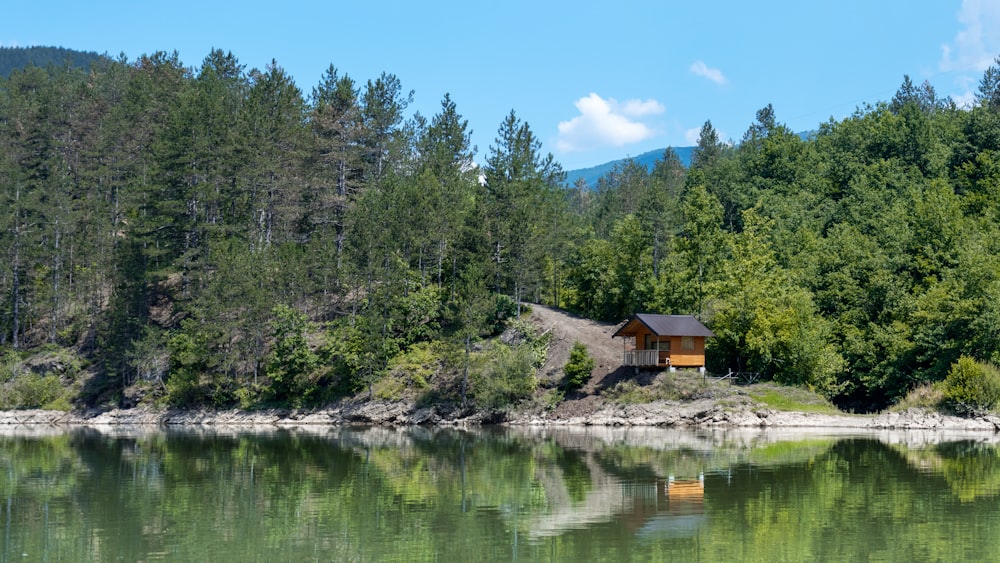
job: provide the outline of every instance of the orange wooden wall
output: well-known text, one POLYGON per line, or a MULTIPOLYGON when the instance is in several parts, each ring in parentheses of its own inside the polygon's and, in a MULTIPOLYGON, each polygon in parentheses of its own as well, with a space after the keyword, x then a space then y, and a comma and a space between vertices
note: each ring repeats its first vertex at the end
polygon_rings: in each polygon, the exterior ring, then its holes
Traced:
MULTIPOLYGON (((700 367, 705 365, 705 337, 693 337, 694 350, 682 350, 682 336, 670 336, 670 355, 671 365, 678 367, 700 367)), ((636 350, 641 350, 645 349, 645 336, 652 333, 644 326, 640 326, 636 332, 635 341, 636 350)))

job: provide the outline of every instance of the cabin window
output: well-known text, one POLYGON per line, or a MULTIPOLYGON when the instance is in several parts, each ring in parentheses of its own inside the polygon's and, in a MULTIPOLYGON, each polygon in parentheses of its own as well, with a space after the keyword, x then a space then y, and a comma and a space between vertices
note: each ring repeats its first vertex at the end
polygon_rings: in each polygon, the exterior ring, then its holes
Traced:
POLYGON ((644 349, 649 350, 657 350, 663 352, 670 352, 670 338, 658 340, 655 335, 646 334, 644 341, 644 349))
POLYGON ((685 351, 695 351, 694 339, 692 336, 681 336, 681 349, 685 351))

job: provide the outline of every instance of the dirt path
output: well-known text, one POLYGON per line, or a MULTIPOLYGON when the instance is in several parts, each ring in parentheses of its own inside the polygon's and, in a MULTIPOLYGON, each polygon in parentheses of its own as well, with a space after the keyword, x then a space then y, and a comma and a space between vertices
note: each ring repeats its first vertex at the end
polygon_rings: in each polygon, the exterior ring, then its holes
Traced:
POLYGON ((590 354, 595 360, 595 366, 590 383, 584 389, 592 392, 594 383, 601 381, 609 374, 622 366, 622 344, 620 340, 613 340, 612 336, 618 325, 610 324, 577 317, 568 313, 539 305, 532 305, 532 310, 529 320, 543 331, 551 331, 552 337, 546 361, 538 374, 543 380, 556 381, 563 377, 562 369, 567 362, 574 343, 578 341, 586 345, 590 354))

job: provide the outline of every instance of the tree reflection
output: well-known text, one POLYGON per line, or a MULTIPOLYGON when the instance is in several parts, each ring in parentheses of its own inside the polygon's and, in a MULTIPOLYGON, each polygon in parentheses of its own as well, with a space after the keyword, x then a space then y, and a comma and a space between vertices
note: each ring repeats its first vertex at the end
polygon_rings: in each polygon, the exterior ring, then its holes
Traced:
POLYGON ((1000 512, 994 506, 1000 483, 1000 451, 982 438, 913 445, 894 437, 785 436, 759 432, 690 432, 655 429, 540 429, 342 428, 303 430, 199 432, 181 431, 137 432, 77 430, 49 435, 0 435, 0 522, 5 523, 3 559, 30 558, 71 559, 290 559, 468 559, 545 559, 700 558, 707 560, 798 560, 822 556, 888 560, 950 558, 955 540, 973 551, 1000 533, 1000 512))

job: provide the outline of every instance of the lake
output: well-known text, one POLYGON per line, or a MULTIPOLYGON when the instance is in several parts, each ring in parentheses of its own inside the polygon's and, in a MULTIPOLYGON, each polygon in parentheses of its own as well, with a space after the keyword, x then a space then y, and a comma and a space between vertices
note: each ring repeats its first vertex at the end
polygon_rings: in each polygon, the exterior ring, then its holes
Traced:
POLYGON ((293 430, 0 427, 0 561, 725 561, 995 561, 1000 541, 1000 446, 995 434, 914 432, 833 434, 816 431, 740 430, 700 431, 647 428, 366 428, 332 427, 293 430))

